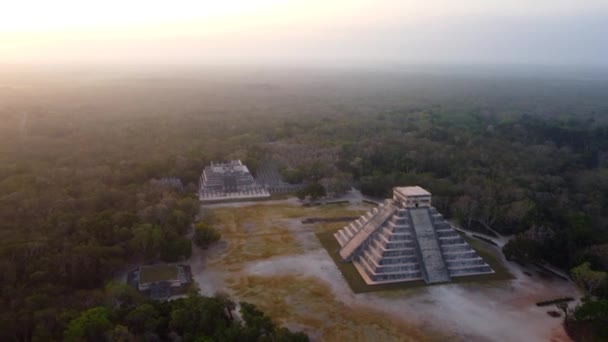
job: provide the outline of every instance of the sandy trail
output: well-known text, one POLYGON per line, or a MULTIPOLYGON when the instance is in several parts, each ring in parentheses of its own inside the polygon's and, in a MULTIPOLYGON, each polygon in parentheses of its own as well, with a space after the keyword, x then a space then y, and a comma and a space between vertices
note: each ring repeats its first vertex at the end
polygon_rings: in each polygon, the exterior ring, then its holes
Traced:
MULTIPOLYGON (((473 341, 570 341, 561 325, 561 319, 552 318, 545 313, 553 307, 540 308, 535 305, 537 301, 567 296, 578 297, 580 293, 572 283, 556 278, 544 278, 529 270, 534 276, 525 275, 523 268, 511 263, 507 263, 509 269, 516 278, 510 281, 452 284, 417 288, 397 291, 354 294, 327 253, 321 246, 309 225, 302 225, 298 219, 284 219, 283 225, 303 248, 303 254, 280 256, 245 263, 239 271, 233 273, 223 270, 221 263, 206 264, 207 255, 221 252, 225 246, 217 246, 206 251, 197 251, 193 257, 192 268, 194 276, 204 294, 213 294, 219 290, 226 291, 226 280, 244 276, 279 277, 288 275, 313 278, 329 286, 335 300, 356 310, 373 309, 386 315, 420 327, 424 329, 438 331, 454 340, 473 341)), ((297 326, 306 331, 306 325, 299 322, 289 322, 289 326, 297 326)), ((294 203, 288 199, 279 203, 294 203)), ((314 330, 308 330, 314 336, 318 336, 314 330)))

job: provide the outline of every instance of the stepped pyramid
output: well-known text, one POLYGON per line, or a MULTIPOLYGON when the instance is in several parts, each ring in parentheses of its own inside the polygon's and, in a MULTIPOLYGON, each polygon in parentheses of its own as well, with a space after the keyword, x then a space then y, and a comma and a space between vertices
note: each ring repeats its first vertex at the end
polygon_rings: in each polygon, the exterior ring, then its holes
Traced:
POLYGON ((376 284, 417 280, 424 280, 427 284, 448 282, 454 277, 493 273, 490 267, 466 242, 431 204, 431 193, 418 186, 411 187, 396 187, 393 191, 393 198, 387 200, 334 234, 341 247, 339 253, 344 261, 353 263, 368 285, 376 284))

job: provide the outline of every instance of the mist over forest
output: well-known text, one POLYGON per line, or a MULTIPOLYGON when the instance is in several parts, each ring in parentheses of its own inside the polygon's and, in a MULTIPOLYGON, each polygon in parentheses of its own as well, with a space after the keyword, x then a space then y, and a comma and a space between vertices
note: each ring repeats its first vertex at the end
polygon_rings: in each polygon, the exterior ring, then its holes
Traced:
POLYGON ((254 171, 264 160, 275 159, 284 174, 306 183, 322 184, 338 195, 353 187, 374 198, 390 197, 392 187, 417 183, 432 192, 435 207, 449 219, 467 229, 484 232, 487 227, 512 238, 502 251, 507 258, 522 264, 548 263, 570 274, 590 298, 566 318, 571 338, 606 337, 606 305, 608 298, 608 84, 606 69, 472 66, 468 67, 405 66, 366 68, 170 67, 154 70, 147 67, 41 68, 33 71, 11 66, 0 69, 0 340, 16 341, 108 338, 167 340, 174 335, 189 341, 199 335, 215 340, 307 340, 305 335, 287 330, 247 303, 242 305, 243 324, 236 324, 225 299, 195 295, 183 300, 155 304, 112 281, 132 265, 152 261, 181 262, 188 260, 196 248, 188 234, 199 216, 200 204, 196 195, 201 170, 212 161, 240 159, 254 171), (180 178, 186 188, 182 193, 158 186, 157 180, 168 177, 180 178), (213 318, 212 324, 189 325, 184 317, 213 318))

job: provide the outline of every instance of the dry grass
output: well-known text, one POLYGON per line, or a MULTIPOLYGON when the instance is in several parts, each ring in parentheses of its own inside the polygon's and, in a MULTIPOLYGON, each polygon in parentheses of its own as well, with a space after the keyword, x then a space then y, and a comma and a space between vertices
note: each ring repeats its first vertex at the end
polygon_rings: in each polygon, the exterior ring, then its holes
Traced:
MULTIPOLYGON (((366 206, 353 211, 347 204, 307 207, 284 204, 273 205, 255 204, 250 206, 217 208, 209 209, 213 222, 222 232, 222 239, 227 245, 226 249, 210 260, 212 266, 226 271, 224 281, 233 296, 239 300, 254 303, 281 325, 287 325, 306 332, 316 339, 324 341, 415 341, 446 340, 445 336, 439 336, 434 332, 425 330, 405 322, 392 314, 357 305, 348 304, 336 299, 329 285, 317 278, 298 276, 296 270, 291 274, 271 276, 250 275, 243 271, 243 266, 252 261, 259 261, 274 257, 302 254, 306 252, 297 230, 306 230, 307 234, 323 235, 327 237, 324 241, 334 241, 332 233, 344 226, 346 222, 307 224, 300 225, 298 221, 311 217, 327 218, 349 216, 359 216, 365 212, 366 206)), ((350 278, 362 280, 352 265, 348 264, 354 272, 350 278)), ((393 290, 390 295, 401 293, 393 290)), ((343 275, 347 275, 342 268, 343 275)))
POLYGON ((312 278, 285 275, 277 277, 244 276, 232 282, 231 287, 235 295, 241 299, 255 304, 272 317, 277 323, 282 324, 297 322, 312 334, 318 334, 319 340, 326 341, 419 341, 446 340, 427 331, 423 331, 415 326, 407 324, 391 315, 368 308, 348 305, 335 299, 330 288, 319 280, 312 278))
MULTIPOLYGON (((286 204, 274 205, 260 204, 235 208, 230 207, 209 209, 209 216, 212 220, 212 224, 220 229, 223 241, 227 242, 227 249, 222 253, 212 258, 213 263, 220 262, 232 270, 238 270, 243 263, 258 260, 279 256, 298 254, 303 252, 301 244, 293 235, 286 220, 291 219, 303 219, 309 217, 319 217, 324 218, 344 216, 360 216, 364 211, 349 209, 347 204, 312 207, 295 206, 286 204)), ((300 229, 308 230, 325 229, 344 226, 344 223, 334 223, 326 226, 306 225, 300 229)))

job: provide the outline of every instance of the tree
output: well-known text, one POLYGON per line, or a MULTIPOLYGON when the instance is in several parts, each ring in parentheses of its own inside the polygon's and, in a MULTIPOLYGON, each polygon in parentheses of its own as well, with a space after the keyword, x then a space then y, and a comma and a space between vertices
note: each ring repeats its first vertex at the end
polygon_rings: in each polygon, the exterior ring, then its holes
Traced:
POLYGON ((570 273, 574 281, 584 288, 588 293, 593 294, 597 288, 598 288, 606 281, 607 277, 607 273, 605 272, 592 270, 590 262, 585 262, 580 265, 571 269, 570 273))
POLYGON ((168 262, 174 262, 178 261, 182 259, 189 259, 192 253, 192 249, 191 240, 186 238, 177 236, 169 238, 162 244, 160 256, 163 261, 168 262))
POLYGON ((519 235, 513 239, 509 240, 502 250, 507 260, 515 260, 523 263, 527 263, 534 262, 540 260, 541 256, 540 257, 539 243, 533 240, 519 235))
POLYGON ((216 294, 216 298, 217 298, 224 303, 226 312, 227 312, 230 318, 230 321, 234 319, 232 311, 236 309, 236 304, 230 297, 226 292, 219 292, 216 294))
POLYGON ((199 247, 203 248, 207 248, 211 244, 220 240, 221 235, 216 229, 212 227, 204 221, 200 221, 195 225, 194 240, 195 244, 199 247))
POLYGON ((281 169, 281 174, 285 181, 290 184, 299 184, 303 182, 305 177, 305 176, 304 172, 299 169, 281 169))
POLYGON ((129 342, 135 340, 134 336, 132 336, 129 332, 127 327, 122 325, 118 325, 111 331, 110 336, 110 340, 114 342, 129 342))
POLYGON ((320 183, 316 182, 311 182, 302 189, 297 192, 296 194, 298 198, 302 200, 306 198, 310 198, 311 201, 315 201, 317 199, 326 195, 326 193, 325 189, 320 183))
POLYGON ((84 340, 93 341, 104 341, 107 339, 106 334, 113 326, 109 319, 109 312, 106 308, 100 307, 96 307, 91 309, 90 309, 83 312, 69 323, 64 335, 65 341, 80 341, 84 340))
POLYGON ((273 342, 308 342, 309 340, 308 336, 301 332, 293 332, 284 327, 276 328, 273 335, 273 342))
POLYGON ((567 324, 568 330, 574 330, 575 335, 581 333, 581 330, 585 331, 585 326, 587 326, 591 333, 585 340, 594 341, 606 341, 608 338, 608 300, 602 299, 600 300, 586 300, 580 305, 576 307, 571 316, 571 320, 567 324))
POLYGON ((246 302, 241 302, 240 304, 241 310, 240 308, 241 315, 243 319, 250 334, 255 334, 257 337, 270 335, 274 329, 274 325, 271 319, 267 316, 254 305, 246 302))
POLYGON ((151 305, 147 303, 145 303, 138 306, 134 309, 127 315, 125 319, 128 324, 129 328, 134 332, 140 334, 146 332, 154 332, 160 322, 160 316, 158 311, 151 305))
POLYGON ((126 284, 112 281, 107 284, 105 288, 106 306, 111 308, 113 314, 123 314, 124 312, 128 312, 144 301, 145 297, 134 288, 126 284))

